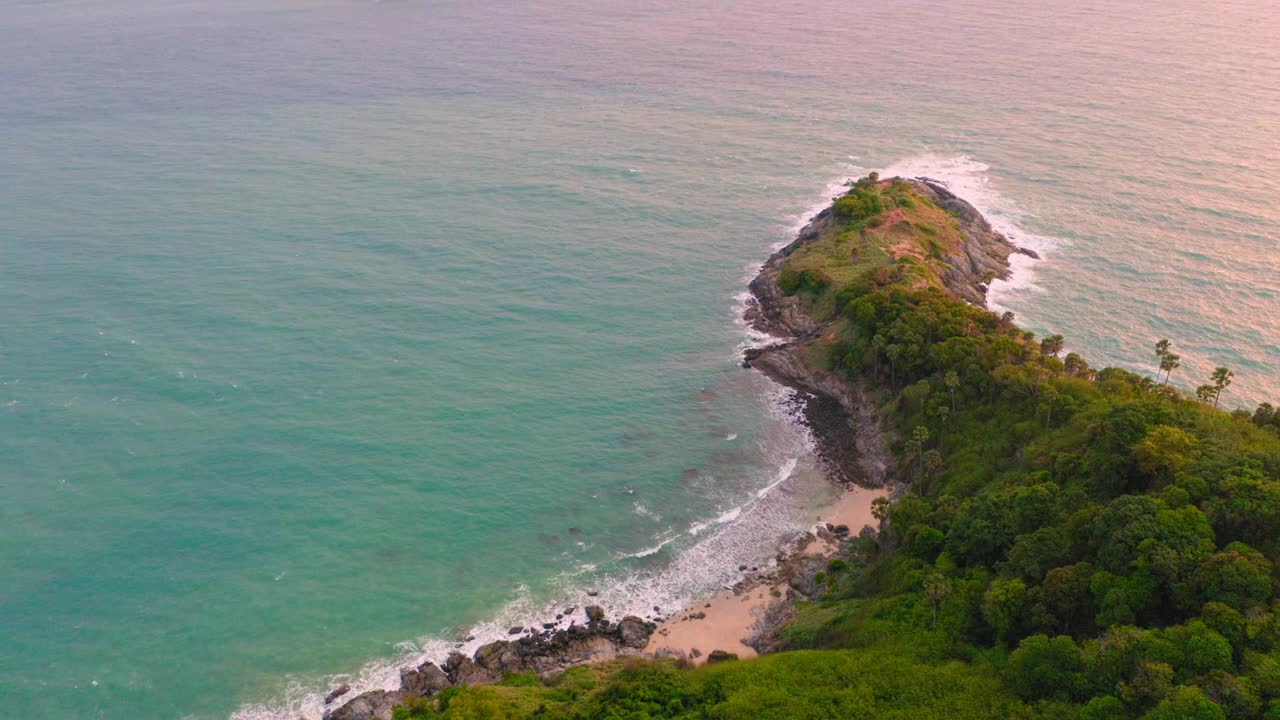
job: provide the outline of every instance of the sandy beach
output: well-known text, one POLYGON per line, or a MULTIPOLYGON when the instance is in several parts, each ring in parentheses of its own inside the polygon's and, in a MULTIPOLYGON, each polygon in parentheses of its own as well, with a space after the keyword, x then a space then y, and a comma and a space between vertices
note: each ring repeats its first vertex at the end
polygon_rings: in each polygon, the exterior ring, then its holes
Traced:
MULTIPOLYGON (((650 638, 644 653, 651 655, 681 654, 695 664, 702 664, 713 650, 721 650, 735 654, 740 658, 756 657, 757 652, 743 641, 755 634, 757 625, 774 604, 785 600, 789 589, 786 582, 772 574, 763 574, 738 585, 734 590, 722 590, 675 613, 662 623, 650 638)), ((839 496, 821 515, 814 529, 829 524, 835 526, 846 525, 854 536, 865 526, 877 527, 878 523, 872 514, 872 504, 875 499, 889 494, 887 489, 852 488, 839 496)), ((837 549, 836 544, 815 536, 798 552, 804 555, 833 556, 837 549)))

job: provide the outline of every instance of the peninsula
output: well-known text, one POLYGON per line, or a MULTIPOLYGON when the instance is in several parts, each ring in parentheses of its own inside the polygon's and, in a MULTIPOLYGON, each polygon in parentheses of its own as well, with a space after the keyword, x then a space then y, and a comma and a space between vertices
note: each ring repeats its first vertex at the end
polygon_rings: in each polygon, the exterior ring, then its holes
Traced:
POLYGON ((748 351, 743 364, 799 390, 832 479, 853 488, 836 510, 773 569, 656 624, 636 617, 610 618, 606 607, 585 608, 585 623, 524 630, 475 652, 404 670, 400 690, 331 694, 326 720, 385 718, 962 718, 1186 720, 1280 719, 1280 602, 1274 564, 1280 559, 1280 421, 1271 406, 1229 413, 1216 404, 1232 373, 1223 367, 1191 397, 1168 380, 1179 366, 1167 340, 1155 343, 1151 376, 1116 368, 1096 369, 1055 335, 1039 339, 984 307, 988 284, 1009 272, 1008 256, 1022 251, 963 200, 931 180, 870 177, 854 182, 765 264, 753 283, 748 321, 780 341, 748 351))

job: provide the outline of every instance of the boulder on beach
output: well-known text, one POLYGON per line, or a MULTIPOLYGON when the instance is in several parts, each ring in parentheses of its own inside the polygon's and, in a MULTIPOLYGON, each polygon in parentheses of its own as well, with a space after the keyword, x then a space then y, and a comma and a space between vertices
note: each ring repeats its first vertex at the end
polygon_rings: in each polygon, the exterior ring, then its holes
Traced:
POLYGON ((680 649, 668 647, 663 647, 656 650, 653 655, 655 659, 664 659, 669 658, 677 660, 679 662, 685 662, 688 658, 685 652, 680 649))
POLYGON ((619 636, 624 646, 638 649, 642 649, 647 646, 651 630, 649 625, 639 618, 634 616, 626 616, 619 622, 618 627, 619 636))
POLYGON ((717 649, 712 651, 707 657, 706 664, 712 664, 738 660, 738 655, 733 653, 717 649))

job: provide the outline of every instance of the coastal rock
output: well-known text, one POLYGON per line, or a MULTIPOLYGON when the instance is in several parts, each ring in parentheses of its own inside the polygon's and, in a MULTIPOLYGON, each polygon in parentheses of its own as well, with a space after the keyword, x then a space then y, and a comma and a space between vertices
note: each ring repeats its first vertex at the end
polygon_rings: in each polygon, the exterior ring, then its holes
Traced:
POLYGON ((707 664, 713 664, 738 660, 738 655, 733 653, 717 649, 708 654, 706 661, 707 664))
POLYGON ((472 659, 455 652, 450 655, 443 668, 452 684, 459 685, 472 685, 493 683, 501 679, 500 675, 478 664, 472 659))
POLYGON ((506 641, 496 641, 478 648, 474 656, 474 663, 495 674, 500 679, 504 673, 521 670, 522 665, 518 646, 506 641))
POLYGON ((448 687, 452 684, 444 671, 432 662, 427 662, 413 669, 401 669, 401 689, 407 696, 418 697, 429 697, 448 687))
POLYGON ((663 647, 656 650, 653 654, 654 659, 674 659, 678 662, 686 662, 688 659, 686 653, 682 650, 675 648, 667 647, 663 647))
POLYGON ((440 671, 445 677, 443 681, 428 669, 429 677, 422 678, 407 671, 401 677, 407 694, 439 692, 443 683, 475 685, 497 682, 510 673, 533 671, 545 678, 555 677, 565 669, 581 664, 611 660, 622 656, 639 654, 647 645, 656 626, 630 615, 613 625, 604 620, 604 610, 598 606, 592 606, 586 610, 591 622, 587 627, 572 624, 567 628, 550 632, 535 633, 515 640, 500 640, 489 643, 477 649, 471 658, 457 652, 451 654, 440 671))
POLYGON ((618 623, 618 633, 623 645, 637 649, 643 649, 647 644, 651 631, 644 621, 634 616, 626 616, 618 623))
POLYGON ((332 703, 337 699, 351 690, 351 685, 344 683, 331 690, 325 697, 323 701, 324 705, 328 705, 332 703))
POLYGON ((806 598, 815 596, 819 592, 820 588, 815 578, 818 573, 823 571, 827 562, 827 558, 813 555, 797 555, 789 559, 778 571, 778 578, 798 594, 806 598))
POLYGON ((980 306, 985 304, 987 286, 991 280, 1008 278, 1009 255, 1017 252, 1038 258, 1034 252, 1016 246, 1002 234, 992 228, 986 219, 970 204, 957 196, 940 183, 926 178, 913 181, 917 189, 954 216, 966 241, 960 252, 947 254, 942 258, 948 267, 941 278, 947 288, 966 301, 980 306))
POLYGON ((374 690, 360 695, 345 704, 340 708, 324 715, 324 720, 391 720, 394 707, 404 702, 405 694, 399 691, 374 690))

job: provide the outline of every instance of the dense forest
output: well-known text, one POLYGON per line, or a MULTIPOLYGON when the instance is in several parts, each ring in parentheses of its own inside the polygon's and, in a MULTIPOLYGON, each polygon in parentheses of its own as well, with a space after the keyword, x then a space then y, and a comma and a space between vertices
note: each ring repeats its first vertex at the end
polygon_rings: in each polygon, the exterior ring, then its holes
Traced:
POLYGON ((885 427, 896 439, 897 473, 907 492, 877 508, 881 533, 854 539, 823 576, 825 595, 804 604, 781 633, 782 653, 693 669, 668 661, 631 661, 574 668, 549 685, 519 674, 491 687, 454 688, 396 712, 399 718, 1027 718, 1098 720, 1280 720, 1280 611, 1276 567, 1280 552, 1280 415, 1268 404, 1252 413, 1218 407, 1232 372, 1224 367, 1202 382, 1181 377, 1171 343, 1153 338, 1151 374, 1093 368, 1058 336, 1036 339, 1005 317, 962 301, 938 280, 943 247, 954 231, 944 213, 906 183, 868 178, 854 185, 833 207, 841 227, 830 248, 798 253, 779 284, 829 327, 818 361, 873 389, 885 427), (918 252, 892 252, 874 241, 893 210, 896 233, 909 226, 918 252))

